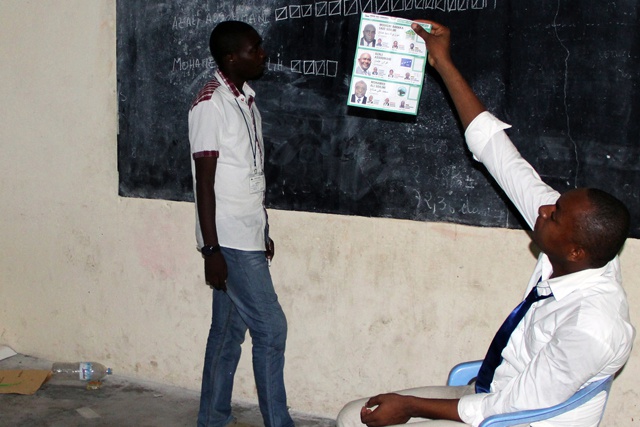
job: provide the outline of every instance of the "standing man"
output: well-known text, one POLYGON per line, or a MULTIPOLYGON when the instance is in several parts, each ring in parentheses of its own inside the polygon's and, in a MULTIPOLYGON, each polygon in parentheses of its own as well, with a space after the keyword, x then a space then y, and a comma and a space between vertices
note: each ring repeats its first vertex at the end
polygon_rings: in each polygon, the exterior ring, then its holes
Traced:
POLYGON ((196 239, 203 257, 206 283, 213 288, 212 319, 205 352, 198 427, 223 427, 235 421, 230 411, 234 377, 241 353, 241 346, 248 328, 252 339, 253 369, 264 426, 279 427, 294 426, 288 411, 283 375, 287 323, 273 286, 268 266, 274 254, 274 243, 269 237, 265 206, 264 149, 260 114, 255 103, 255 93, 246 82, 261 77, 264 73, 266 56, 260 35, 248 24, 236 21, 226 21, 217 25, 211 33, 210 51, 218 67, 213 79, 199 92, 189 112, 189 132, 196 204, 196 239))
MULTIPOLYGON (((449 29, 434 22, 429 22, 432 26, 431 35, 415 22, 411 27, 426 43, 429 54, 428 61, 440 75, 454 103, 464 129, 468 147, 477 159, 481 161, 518 209, 533 231, 533 240, 541 252, 525 292, 530 307, 505 340, 498 336, 494 342, 503 342, 500 346, 491 345, 474 386, 452 387, 424 387, 376 396, 352 402, 344 407, 338 418, 338 426, 385 426, 412 422, 412 426, 468 425, 477 426, 486 418, 492 415, 553 406, 566 400, 585 385, 616 374, 628 360, 636 332, 630 322, 626 295, 622 287, 618 254, 629 232, 629 212, 621 202, 604 191, 590 188, 573 189, 561 195, 545 184, 530 164, 523 159, 504 131, 509 126, 488 113, 451 60, 449 49, 449 29)), ((581 406, 540 424, 557 427, 597 426, 604 410, 607 396, 600 394, 581 406)))

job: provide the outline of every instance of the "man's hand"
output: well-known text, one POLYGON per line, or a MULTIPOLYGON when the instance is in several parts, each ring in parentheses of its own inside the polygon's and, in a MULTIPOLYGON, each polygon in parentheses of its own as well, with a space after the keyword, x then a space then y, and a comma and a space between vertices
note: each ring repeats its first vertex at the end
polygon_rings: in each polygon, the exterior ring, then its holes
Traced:
POLYGON ((431 33, 427 32, 422 26, 416 23, 412 23, 412 28, 416 34, 424 40, 428 51, 428 61, 431 66, 437 69, 440 64, 447 63, 451 63, 450 50, 450 30, 446 27, 433 21, 423 20, 416 20, 416 22, 421 22, 431 24, 431 33))
POLYGON ((391 393, 380 395, 370 398, 361 410, 361 421, 369 427, 377 427, 400 424, 404 424, 411 418, 437 419, 450 420, 461 422, 458 412, 458 408, 459 399, 445 399, 421 398, 414 396, 402 395, 391 393), (377 406, 374 410, 370 408, 377 406))
POLYGON ((369 399, 366 404, 361 410, 361 421, 369 427, 378 427, 406 423, 411 417, 409 410, 409 403, 412 397, 408 396, 404 396, 397 394, 391 393, 389 394, 383 394, 375 396, 369 399), (377 405, 375 409, 369 409, 377 405))
POLYGON ((265 251, 265 255, 269 263, 270 263, 274 256, 275 252, 275 246, 274 241, 270 238, 268 238, 268 241, 265 246, 266 246, 265 251))
POLYGON ((216 289, 226 292, 227 288, 226 285, 228 272, 226 262, 222 253, 219 251, 209 256, 205 256, 204 266, 206 283, 216 289))

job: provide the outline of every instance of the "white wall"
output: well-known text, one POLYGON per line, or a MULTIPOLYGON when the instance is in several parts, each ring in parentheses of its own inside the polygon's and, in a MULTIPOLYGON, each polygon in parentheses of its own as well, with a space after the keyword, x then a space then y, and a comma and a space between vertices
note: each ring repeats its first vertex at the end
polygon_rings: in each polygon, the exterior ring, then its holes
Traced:
MULTIPOLYGON (((209 318, 211 292, 203 283, 202 262, 194 248, 192 204, 118 197, 115 23, 115 0, 4 0, 0 2, 0 144, 0 341, 23 353, 54 360, 92 359, 112 366, 117 374, 198 389, 209 318)), ((449 367, 460 361, 482 357, 495 330, 520 297, 534 262, 526 232, 407 221, 270 211, 277 252, 272 271, 290 325, 285 376, 293 410, 333 417, 347 400, 384 391, 420 385, 444 383, 449 367)), ((627 366, 615 382, 604 425, 640 425, 639 395, 640 359, 637 346, 627 366)), ((633 318, 639 320, 640 289, 639 242, 631 239, 621 257, 633 318)), ((256 401, 248 350, 246 346, 234 391, 236 399, 256 401)))

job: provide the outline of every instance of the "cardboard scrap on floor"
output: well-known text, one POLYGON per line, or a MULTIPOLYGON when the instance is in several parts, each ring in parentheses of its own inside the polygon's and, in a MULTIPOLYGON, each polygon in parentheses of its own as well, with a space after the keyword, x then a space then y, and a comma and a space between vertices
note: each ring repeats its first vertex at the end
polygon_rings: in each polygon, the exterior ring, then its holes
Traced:
POLYGON ((51 374, 51 370, 0 370, 0 394, 15 394, 32 395, 38 390, 51 374))

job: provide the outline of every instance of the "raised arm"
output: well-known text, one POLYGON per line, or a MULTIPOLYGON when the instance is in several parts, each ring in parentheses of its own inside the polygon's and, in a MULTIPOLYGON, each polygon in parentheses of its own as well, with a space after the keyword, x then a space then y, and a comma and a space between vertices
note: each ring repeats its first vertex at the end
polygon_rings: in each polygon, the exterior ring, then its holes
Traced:
POLYGON ((463 126, 465 130, 475 117, 486 110, 484 106, 455 66, 450 55, 450 30, 446 27, 432 21, 424 20, 416 21, 431 24, 432 28, 430 33, 417 23, 412 24, 413 31, 424 40, 428 50, 428 62, 441 76, 454 103, 463 126))
MULTIPOLYGON (((426 43, 429 64, 440 74, 452 99, 465 131, 478 115, 486 111, 485 107, 475 94, 454 64, 450 55, 450 33, 449 29, 433 21, 421 20, 412 23, 412 28, 426 43), (427 23, 431 25, 431 33, 427 32, 419 23, 427 23)), ((419 418, 435 420, 443 420, 462 421, 459 411, 460 399, 455 398, 449 399, 420 397, 402 394, 390 393, 375 396, 369 399, 360 410, 360 421, 370 427, 379 427, 406 423, 413 418, 419 418)), ((347 405, 339 417, 338 426, 348 425, 353 416, 352 406, 347 405)), ((497 126, 498 131, 504 129, 497 126)))
MULTIPOLYGON (((471 88, 455 66, 450 55, 450 29, 432 21, 420 20, 416 21, 432 24, 431 33, 427 32, 422 26, 417 23, 412 24, 412 28, 425 42, 429 52, 428 57, 429 64, 436 69, 441 76, 454 103, 465 130, 478 115, 486 110, 471 88)), ((423 398, 393 394, 383 394, 371 398, 361 410, 361 421, 369 427, 375 427, 406 423, 411 418, 443 419, 457 421, 461 421, 458 412, 458 405, 459 399, 439 399, 423 398)))

